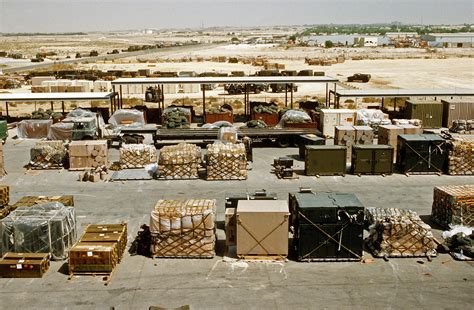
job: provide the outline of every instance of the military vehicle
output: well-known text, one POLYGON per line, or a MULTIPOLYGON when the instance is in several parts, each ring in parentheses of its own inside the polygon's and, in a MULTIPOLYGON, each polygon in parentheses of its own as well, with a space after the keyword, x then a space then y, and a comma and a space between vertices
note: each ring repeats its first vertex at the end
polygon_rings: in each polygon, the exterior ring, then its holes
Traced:
POLYGON ((350 82, 368 83, 371 78, 371 75, 369 74, 365 74, 357 73, 353 75, 348 77, 347 81, 350 82))
POLYGON ((268 91, 269 89, 269 85, 264 83, 254 83, 250 84, 226 84, 223 89, 229 93, 231 95, 242 94, 245 92, 246 86, 247 85, 247 91, 253 93, 257 94, 263 91, 268 91))

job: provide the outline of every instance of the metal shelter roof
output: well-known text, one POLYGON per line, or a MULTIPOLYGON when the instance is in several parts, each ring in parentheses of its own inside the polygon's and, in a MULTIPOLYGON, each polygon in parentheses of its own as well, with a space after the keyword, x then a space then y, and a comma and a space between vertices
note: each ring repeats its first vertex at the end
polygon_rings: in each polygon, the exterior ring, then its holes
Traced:
POLYGON ((251 76, 247 77, 174 77, 152 78, 120 78, 112 81, 112 85, 129 84, 203 84, 210 84, 233 83, 335 83, 339 81, 335 78, 324 76, 251 76))
POLYGON ((369 89, 363 90, 343 89, 339 89, 336 91, 330 90, 330 93, 334 93, 336 97, 405 97, 428 96, 474 96, 474 89, 460 88, 447 88, 445 89, 369 89))
POLYGON ((114 96, 115 92, 73 92, 67 93, 16 93, 6 94, 0 93, 0 102, 25 101, 70 101, 93 100, 109 100, 114 96))

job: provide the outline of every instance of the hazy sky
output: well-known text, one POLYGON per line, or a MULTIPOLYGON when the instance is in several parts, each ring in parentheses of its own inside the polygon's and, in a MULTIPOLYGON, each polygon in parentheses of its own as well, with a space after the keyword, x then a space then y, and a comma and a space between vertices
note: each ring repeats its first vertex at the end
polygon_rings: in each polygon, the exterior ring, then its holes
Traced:
POLYGON ((297 24, 340 23, 366 23, 400 21, 406 23, 438 24, 447 23, 473 23, 474 0, 213 0, 154 0, 0 0, 0 32, 58 32, 155 28, 173 28, 223 26, 251 26, 297 24))

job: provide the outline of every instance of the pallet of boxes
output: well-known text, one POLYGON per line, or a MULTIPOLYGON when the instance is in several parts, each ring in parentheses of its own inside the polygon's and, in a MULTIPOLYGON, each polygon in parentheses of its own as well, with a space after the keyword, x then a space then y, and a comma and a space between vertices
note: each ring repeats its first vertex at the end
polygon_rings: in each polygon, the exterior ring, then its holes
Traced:
POLYGON ((10 191, 10 187, 7 185, 0 185, 0 219, 4 218, 5 217, 9 214, 10 191))
POLYGON ((395 208, 368 208, 366 214, 369 231, 369 235, 366 240, 367 245, 375 257, 385 258, 392 257, 426 257, 429 258, 437 256, 437 245, 432 234, 430 226, 424 223, 416 213, 410 210, 403 210, 395 208))
POLYGON ((69 280, 75 276, 85 276, 89 275, 98 276, 103 276, 107 285, 111 280, 112 275, 116 267, 121 261, 126 250, 127 242, 127 223, 121 223, 119 224, 93 224, 86 227, 85 231, 77 243, 69 250, 69 280))
POLYGON ((225 219, 225 223, 227 255, 232 256, 236 255, 240 259, 256 261, 276 260, 278 261, 285 260, 288 255, 288 231, 289 213, 287 201, 281 200, 276 200, 275 197, 266 197, 266 199, 259 199, 255 196, 253 200, 241 199, 236 200, 237 204, 237 208, 226 208, 225 219))
POLYGON ((474 139, 460 138, 456 138, 452 141, 450 141, 448 148, 448 175, 474 175, 474 139))
POLYGON ((237 142, 237 131, 233 128, 221 128, 219 131, 219 140, 212 144, 207 145, 207 180, 243 180, 247 179, 247 161, 245 144, 237 142))
POLYGON ((101 180, 105 180, 107 178, 108 152, 107 141, 103 140, 86 140, 82 141, 72 141, 69 146, 69 170, 79 171, 84 170, 79 176, 79 181, 86 181, 97 182, 101 180))
POLYGON ((450 185, 446 186, 434 187, 433 201, 431 219, 446 229, 450 229, 451 226, 458 225, 469 227, 474 227, 474 185, 450 185))
POLYGON ((156 149, 153 145, 137 144, 124 144, 120 149, 120 165, 122 169, 132 169, 143 168, 150 164, 156 164, 157 160, 157 154, 156 149))
POLYGON ((216 211, 215 200, 199 199, 189 199, 187 200, 159 200, 151 213, 150 220, 151 244, 151 253, 154 258, 211 258, 215 256, 216 233, 215 222, 215 213, 216 211))
POLYGON ((158 165, 158 179, 198 179, 198 171, 200 167, 202 158, 201 152, 201 148, 193 144, 181 143, 177 145, 167 146, 162 147, 160 151, 158 165))
POLYGON ((38 141, 35 145, 30 151, 30 158, 29 169, 61 169, 63 168, 67 158, 67 150, 63 141, 38 141))

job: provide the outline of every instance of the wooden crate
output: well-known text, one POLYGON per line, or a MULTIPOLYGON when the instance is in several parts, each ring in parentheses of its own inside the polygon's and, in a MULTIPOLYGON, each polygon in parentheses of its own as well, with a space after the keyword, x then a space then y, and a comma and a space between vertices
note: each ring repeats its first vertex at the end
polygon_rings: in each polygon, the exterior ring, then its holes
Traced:
POLYGON ((7 185, 0 185, 0 209, 2 206, 6 206, 9 204, 10 200, 10 187, 7 185))
POLYGON ((98 242, 101 243, 109 243, 113 244, 116 242, 118 250, 119 260, 121 260, 126 250, 127 240, 126 234, 122 232, 115 231, 107 232, 88 232, 86 231, 80 239, 81 242, 94 243, 98 242))
POLYGON ((233 113, 231 112, 227 112, 229 113, 206 113, 205 116, 205 122, 208 123, 214 123, 220 121, 226 121, 232 123, 233 123, 233 113))
POLYGON ((50 266, 50 257, 49 253, 15 253, 7 252, 0 260, 0 277, 7 278, 42 278, 43 274, 46 273, 50 266))
POLYGON ((108 274, 112 273, 119 260, 117 243, 103 242, 81 242, 81 241, 69 250, 69 271, 70 275, 85 274, 108 274))
POLYGON ((74 206, 74 199, 72 195, 66 195, 62 196, 25 196, 23 197, 14 204, 10 206, 10 211, 13 211, 19 207, 24 207, 22 206, 30 207, 37 204, 42 204, 52 202, 57 202, 61 203, 65 206, 74 206))

